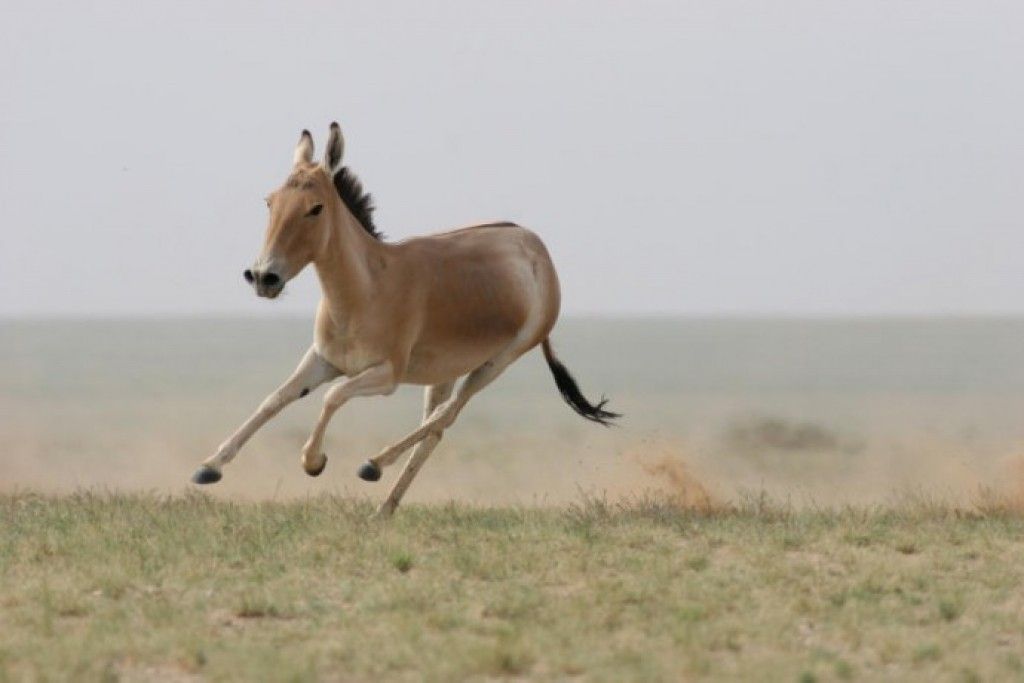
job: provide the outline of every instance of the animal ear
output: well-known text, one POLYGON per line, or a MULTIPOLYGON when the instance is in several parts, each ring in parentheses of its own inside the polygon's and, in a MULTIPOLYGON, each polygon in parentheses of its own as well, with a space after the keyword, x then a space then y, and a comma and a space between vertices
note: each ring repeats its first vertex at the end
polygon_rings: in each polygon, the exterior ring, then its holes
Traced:
POLYGON ((293 165, 297 165, 300 163, 309 163, 312 161, 314 152, 314 145, 312 137, 308 130, 303 130, 295 150, 293 160, 293 165))
POLYGON ((344 141, 339 124, 333 121, 330 126, 329 137, 325 151, 323 166, 331 177, 339 170, 341 166, 344 148, 344 141))

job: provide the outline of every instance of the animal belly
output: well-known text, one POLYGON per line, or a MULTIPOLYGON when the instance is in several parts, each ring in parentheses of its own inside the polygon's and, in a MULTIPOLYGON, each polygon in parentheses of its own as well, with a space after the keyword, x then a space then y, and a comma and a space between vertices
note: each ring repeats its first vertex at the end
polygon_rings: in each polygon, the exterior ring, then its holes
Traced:
POLYGON ((419 344, 411 352, 404 379, 405 383, 428 385, 438 384, 456 379, 481 366, 504 348, 504 344, 472 344, 454 342, 447 344, 419 344))

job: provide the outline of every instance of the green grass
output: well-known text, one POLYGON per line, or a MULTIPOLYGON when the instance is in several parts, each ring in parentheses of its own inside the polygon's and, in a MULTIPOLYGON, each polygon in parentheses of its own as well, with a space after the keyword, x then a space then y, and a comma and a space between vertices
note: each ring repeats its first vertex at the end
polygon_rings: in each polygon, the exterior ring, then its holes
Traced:
POLYGON ((759 499, 709 512, 682 511, 668 501, 642 500, 620 505, 590 499, 564 509, 477 509, 458 506, 409 506, 388 523, 370 521, 371 504, 338 497, 275 503, 223 503, 202 495, 172 497, 83 494, 66 497, 0 495, 0 679, 436 680, 499 678, 621 680, 739 679, 746 680, 1003 680, 1024 678, 1024 517, 997 506, 967 512, 919 501, 878 509, 790 510, 759 499))

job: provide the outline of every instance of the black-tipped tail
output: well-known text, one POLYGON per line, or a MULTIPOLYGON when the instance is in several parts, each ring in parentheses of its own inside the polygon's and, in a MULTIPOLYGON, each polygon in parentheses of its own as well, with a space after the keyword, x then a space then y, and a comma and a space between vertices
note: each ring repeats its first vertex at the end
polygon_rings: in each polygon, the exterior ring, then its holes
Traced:
POLYGON ((622 416, 620 414, 604 410, 607 401, 604 397, 596 405, 592 405, 583 395, 574 379, 564 364, 560 362, 554 354, 549 340, 545 339, 542 344, 544 356, 554 377, 557 386, 563 398, 578 414, 591 421, 607 426, 611 425, 611 421, 622 416))

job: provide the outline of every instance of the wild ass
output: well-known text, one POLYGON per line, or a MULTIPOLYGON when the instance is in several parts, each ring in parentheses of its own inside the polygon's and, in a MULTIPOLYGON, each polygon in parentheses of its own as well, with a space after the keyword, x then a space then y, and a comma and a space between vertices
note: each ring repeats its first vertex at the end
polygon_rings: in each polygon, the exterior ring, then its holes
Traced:
POLYGON ((352 397, 391 394, 400 383, 426 385, 422 422, 417 429, 364 463, 357 472, 363 480, 373 481, 407 449, 417 446, 378 514, 391 515, 419 469, 467 402, 524 353, 540 344, 559 391, 570 406, 586 419, 603 424, 619 416, 604 409, 605 400, 592 405, 581 393, 570 373, 554 354, 548 337, 559 314, 560 294, 556 272, 545 246, 533 232, 509 222, 487 223, 395 243, 385 243, 372 222, 372 201, 355 175, 342 162, 344 143, 339 125, 332 122, 323 162, 315 164, 312 135, 304 129, 295 150, 292 170, 283 185, 267 197, 269 221, 261 254, 244 276, 259 296, 274 299, 307 264, 314 265, 323 293, 317 312, 313 343, 294 372, 191 477, 196 484, 212 484, 249 438, 284 407, 322 384, 342 376, 346 378, 325 393, 321 415, 302 450, 301 463, 308 475, 318 476, 327 465, 321 442, 333 414, 352 397), (456 379, 465 375, 456 391, 456 379))

